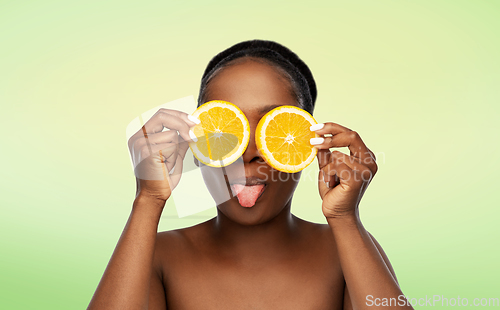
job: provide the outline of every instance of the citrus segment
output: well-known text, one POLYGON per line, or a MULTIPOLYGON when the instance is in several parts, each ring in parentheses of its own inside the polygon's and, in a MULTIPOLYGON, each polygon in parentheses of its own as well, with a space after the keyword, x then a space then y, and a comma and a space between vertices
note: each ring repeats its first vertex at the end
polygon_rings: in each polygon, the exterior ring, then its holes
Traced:
POLYGON ((215 100, 202 104, 192 115, 200 120, 200 123, 193 127, 192 130, 198 140, 189 144, 194 155, 201 163, 214 167, 221 167, 226 166, 232 163, 242 156, 248 144, 250 136, 250 129, 248 121, 242 111, 235 105, 229 102, 219 100, 215 100))
POLYGON ((317 124, 313 117, 306 111, 294 106, 280 106, 270 111, 262 117, 257 126, 256 133, 256 144, 266 162, 275 169, 285 172, 294 173, 302 170, 310 164, 314 159, 317 153, 317 149, 310 144, 310 138, 320 137, 309 129, 311 125, 317 124))

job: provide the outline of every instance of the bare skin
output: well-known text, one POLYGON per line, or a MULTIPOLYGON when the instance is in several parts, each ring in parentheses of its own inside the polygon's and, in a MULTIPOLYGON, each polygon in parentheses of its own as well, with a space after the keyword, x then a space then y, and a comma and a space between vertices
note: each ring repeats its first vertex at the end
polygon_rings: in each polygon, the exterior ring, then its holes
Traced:
MULTIPOLYGON (((286 177, 266 164, 256 148, 254 136, 257 123, 266 112, 279 105, 297 105, 290 91, 290 84, 275 68, 259 61, 248 60, 236 63, 222 70, 210 83, 207 101, 217 99, 234 103, 244 112, 250 123, 251 133, 250 142, 243 156, 246 177, 254 176, 267 180, 265 191, 252 208, 243 208, 235 197, 217 206, 217 217, 192 227, 164 232, 156 233, 158 222, 165 203, 178 181, 176 173, 171 177, 163 173, 162 181, 158 162, 156 174, 149 172, 155 164, 153 159, 141 175, 158 175, 158 179, 148 181, 138 178, 137 196, 130 218, 88 309, 373 309, 378 307, 366 305, 366 295, 382 298, 397 298, 401 294, 394 271, 380 245, 362 226, 358 214, 359 201, 377 170, 374 156, 356 133, 335 123, 327 123, 317 133, 326 138, 323 144, 318 145, 318 163, 321 170, 318 182, 319 194, 323 201, 322 208, 328 224, 316 224, 299 219, 290 212, 293 193, 299 181, 300 172, 286 177), (329 148, 345 146, 350 148, 351 156, 344 155, 329 148)), ((174 162, 180 163, 185 153, 185 141, 189 140, 187 129, 195 124, 179 111, 164 111, 168 116, 151 118, 148 131, 150 141, 158 141, 167 170, 172 168, 174 162), (178 146, 168 148, 163 136, 157 136, 162 126, 178 131, 180 135, 178 146)), ((217 195, 217 191, 227 187, 226 180, 217 179, 209 170, 203 174, 211 195, 217 195)), ((234 168, 230 165, 226 167, 227 176, 236 177, 234 168)), ((383 309, 411 309, 410 306, 394 306, 383 309)), ((140 145, 140 132, 130 146, 140 145)), ((176 165, 174 169, 181 169, 183 165, 176 165)))

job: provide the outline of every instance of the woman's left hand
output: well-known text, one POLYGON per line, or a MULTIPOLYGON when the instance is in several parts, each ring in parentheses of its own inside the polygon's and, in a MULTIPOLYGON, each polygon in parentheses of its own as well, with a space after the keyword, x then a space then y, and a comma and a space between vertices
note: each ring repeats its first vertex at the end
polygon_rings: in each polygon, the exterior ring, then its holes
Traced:
POLYGON ((318 183, 320 196, 323 201, 322 206, 323 215, 328 218, 351 217, 353 216, 358 217, 358 205, 365 191, 378 169, 375 156, 373 152, 367 148, 358 133, 335 123, 327 122, 322 128, 314 131, 324 139, 322 143, 313 145, 319 150, 317 156, 320 170, 318 183), (350 156, 338 151, 329 151, 334 147, 348 147, 350 151, 350 156))

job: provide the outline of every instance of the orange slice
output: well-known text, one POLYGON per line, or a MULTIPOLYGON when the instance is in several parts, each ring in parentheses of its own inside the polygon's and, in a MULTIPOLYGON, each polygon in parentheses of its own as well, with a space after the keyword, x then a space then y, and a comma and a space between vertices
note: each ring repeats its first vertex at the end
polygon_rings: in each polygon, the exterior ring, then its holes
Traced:
POLYGON ((313 117, 306 111, 294 106, 280 106, 270 111, 263 116, 259 122, 256 129, 256 144, 264 159, 269 165, 277 170, 289 173, 299 172, 308 166, 314 159, 317 153, 317 149, 310 144, 310 138, 320 137, 309 129, 311 125, 317 124, 313 117))
POLYGON ((202 121, 191 129, 198 139, 196 143, 191 141, 189 145, 195 157, 204 164, 213 167, 221 167, 226 166, 232 163, 242 156, 249 142, 250 134, 250 128, 249 123, 243 112, 235 105, 229 102, 218 100, 213 100, 202 105, 191 115, 202 121))

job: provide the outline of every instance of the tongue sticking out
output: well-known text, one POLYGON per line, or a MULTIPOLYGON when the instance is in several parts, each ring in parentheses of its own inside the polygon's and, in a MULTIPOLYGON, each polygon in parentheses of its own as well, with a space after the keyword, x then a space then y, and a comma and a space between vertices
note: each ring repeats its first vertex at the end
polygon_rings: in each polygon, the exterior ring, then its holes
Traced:
POLYGON ((265 186, 266 185, 259 185, 247 186, 240 184, 233 184, 232 186, 233 190, 233 194, 236 194, 237 197, 241 206, 246 207, 252 207, 255 203, 265 186))

